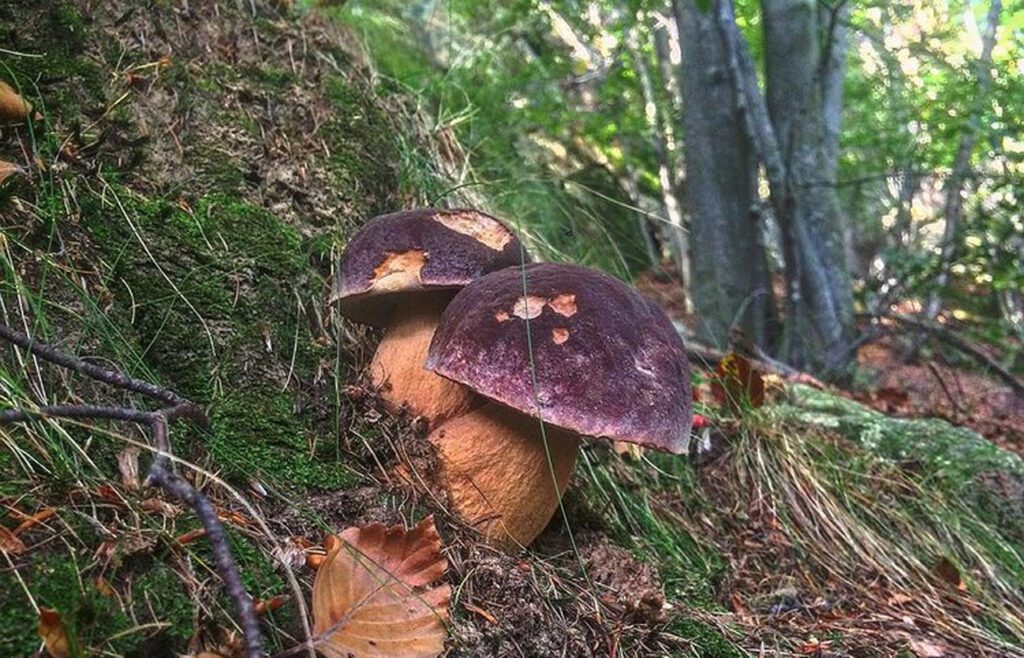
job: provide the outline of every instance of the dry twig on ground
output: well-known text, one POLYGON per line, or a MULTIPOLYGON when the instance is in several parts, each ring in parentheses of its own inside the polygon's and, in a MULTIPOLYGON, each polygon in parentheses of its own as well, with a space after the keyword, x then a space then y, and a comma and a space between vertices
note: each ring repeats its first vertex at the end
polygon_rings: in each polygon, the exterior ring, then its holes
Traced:
POLYGON ((145 481, 149 486, 158 486, 192 507, 201 521, 214 554, 217 570, 228 594, 235 605, 244 638, 247 658, 260 658, 263 654, 259 622, 252 599, 243 586, 238 566, 231 551, 225 532, 213 504, 190 484, 172 470, 168 425, 175 420, 184 418, 199 426, 209 424, 206 416, 197 405, 171 391, 121 373, 85 362, 0 323, 0 339, 27 350, 39 358, 119 388, 159 400, 165 405, 157 411, 145 411, 127 407, 88 405, 46 405, 33 410, 13 409, 0 412, 0 425, 28 422, 36 418, 104 419, 138 423, 147 427, 152 435, 155 453, 145 481))

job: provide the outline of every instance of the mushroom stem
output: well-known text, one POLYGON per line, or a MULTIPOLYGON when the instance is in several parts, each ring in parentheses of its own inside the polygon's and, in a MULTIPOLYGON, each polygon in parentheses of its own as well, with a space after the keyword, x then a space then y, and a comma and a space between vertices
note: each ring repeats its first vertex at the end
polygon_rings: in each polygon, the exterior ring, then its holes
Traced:
POLYGON ((498 403, 490 402, 465 414, 451 419, 433 431, 427 438, 438 450, 442 467, 441 478, 447 489, 454 512, 468 524, 478 529, 491 542, 505 546, 528 545, 538 536, 552 518, 573 473, 578 449, 578 437, 571 432, 546 424, 544 432, 550 457, 550 467, 538 420, 498 403))
POLYGON ((474 398, 473 393, 463 386, 424 369, 428 349, 441 315, 452 295, 447 291, 443 293, 407 295, 408 299, 397 305, 370 365, 370 379, 387 404, 395 411, 405 408, 412 416, 423 416, 429 420, 431 428, 446 419, 465 412, 471 408, 474 398))

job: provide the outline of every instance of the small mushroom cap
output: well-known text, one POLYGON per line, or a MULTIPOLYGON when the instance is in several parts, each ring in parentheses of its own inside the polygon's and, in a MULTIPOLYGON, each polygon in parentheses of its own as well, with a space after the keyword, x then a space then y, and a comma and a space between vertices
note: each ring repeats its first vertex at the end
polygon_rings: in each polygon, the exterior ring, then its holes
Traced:
POLYGON ((338 265, 331 301, 339 301, 342 314, 360 323, 381 326, 386 324, 398 296, 424 291, 454 291, 487 273, 522 262, 525 253, 518 238, 508 226, 492 216, 473 210, 450 210, 423 208, 378 216, 367 223, 350 239, 338 265))
POLYGON ((683 341, 662 309, 626 284, 593 269, 563 264, 534 264, 514 267, 484 276, 458 293, 443 314, 429 350, 426 367, 503 404, 535 417, 541 414, 543 421, 585 436, 609 438, 680 454, 687 444, 693 418, 689 368, 683 341), (531 373, 531 350, 536 373, 536 391, 531 373))

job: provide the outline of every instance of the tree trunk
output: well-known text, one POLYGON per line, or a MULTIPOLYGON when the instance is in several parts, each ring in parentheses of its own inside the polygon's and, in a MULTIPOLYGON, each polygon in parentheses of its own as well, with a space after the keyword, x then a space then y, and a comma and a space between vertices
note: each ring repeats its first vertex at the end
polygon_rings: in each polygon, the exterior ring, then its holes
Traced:
POLYGON ((737 98, 729 81, 727 53, 711 15, 700 11, 692 0, 674 0, 673 6, 679 29, 682 54, 682 92, 684 100, 684 153, 687 166, 687 199, 692 219, 690 237, 692 252, 691 279, 695 306, 700 322, 696 332, 702 341, 719 346, 727 344, 730 327, 736 324, 758 345, 768 345, 774 314, 765 253, 760 237, 762 231, 756 211, 757 163, 755 150, 742 126, 737 98))
POLYGON ((803 0, 763 0, 767 105, 780 153, 784 154, 785 184, 782 190, 772 189, 773 204, 788 247, 785 251, 788 283, 786 360, 799 367, 809 367, 818 373, 841 375, 853 357, 853 300, 839 209, 834 187, 841 106, 840 83, 843 70, 845 40, 839 19, 823 26, 814 5, 803 0))
MULTIPOLYGON (((642 94, 645 102, 645 116, 647 120, 649 133, 658 167, 661 207, 664 216, 668 221, 667 231, 672 254, 686 289, 690 279, 690 247, 686 228, 683 223, 683 212, 676 195, 675 186, 676 175, 675 170, 674 155, 670 150, 666 133, 670 129, 666 121, 655 93, 649 68, 639 47, 633 40, 636 36, 635 32, 630 37, 629 50, 641 87, 642 94)), ((687 310, 691 310, 690 293, 685 294, 687 310)))

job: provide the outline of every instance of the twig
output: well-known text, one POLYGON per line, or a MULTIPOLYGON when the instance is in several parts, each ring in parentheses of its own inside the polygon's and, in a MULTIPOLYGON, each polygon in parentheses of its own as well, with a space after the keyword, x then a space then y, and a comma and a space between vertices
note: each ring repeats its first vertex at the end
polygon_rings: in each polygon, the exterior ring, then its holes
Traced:
POLYGON ((873 321, 884 320, 891 320, 921 330, 950 345, 971 357, 980 364, 990 369, 1020 395, 1024 395, 1024 383, 1015 376, 1011 372, 982 350, 958 335, 953 330, 937 323, 907 315, 894 313, 877 313, 873 314, 859 314, 860 317, 873 321))
POLYGON ((162 401, 167 406, 157 411, 145 411, 127 407, 91 405, 47 405, 34 410, 11 409, 0 412, 0 425, 27 422, 37 418, 105 419, 137 423, 148 426, 156 452, 146 478, 147 485, 160 487, 193 508, 204 528, 212 549, 217 569, 228 595, 234 601, 245 644, 246 658, 261 658, 263 654, 259 621, 252 599, 245 590, 223 526, 212 503, 185 480, 171 470, 168 424, 179 418, 184 418, 203 428, 209 422, 199 406, 166 389, 141 380, 134 379, 120 372, 103 368, 85 362, 0 323, 0 338, 28 350, 39 358, 81 373, 93 379, 162 401))
POLYGON ((939 384, 944 393, 952 406, 955 414, 959 415, 962 411, 960 403, 954 398, 945 381, 935 364, 928 360, 926 365, 931 373, 939 384))

